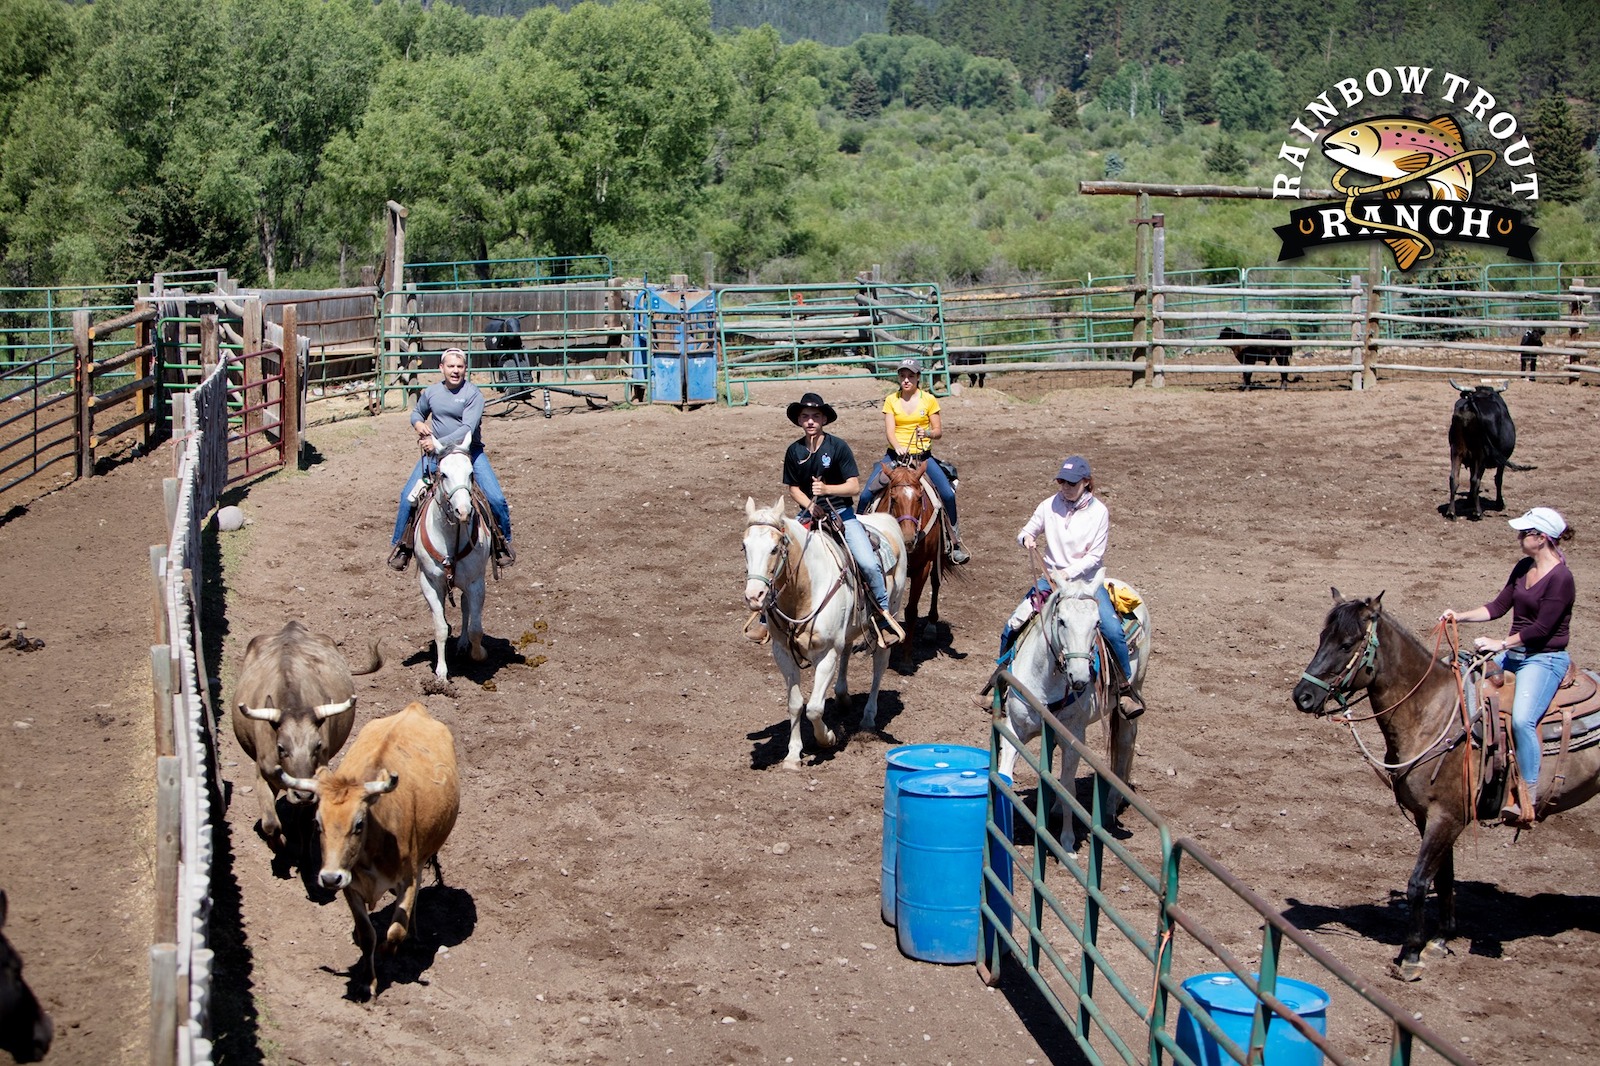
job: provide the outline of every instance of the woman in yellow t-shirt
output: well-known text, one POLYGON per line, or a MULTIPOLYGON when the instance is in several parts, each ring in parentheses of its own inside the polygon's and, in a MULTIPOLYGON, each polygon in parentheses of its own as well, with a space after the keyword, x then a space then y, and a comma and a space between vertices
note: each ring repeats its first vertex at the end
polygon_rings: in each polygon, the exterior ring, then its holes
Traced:
POLYGON ((920 388, 920 364, 909 357, 897 366, 898 390, 887 397, 883 405, 885 435, 888 447, 885 454, 874 466, 858 503, 858 513, 864 513, 878 493, 887 485, 889 464, 910 458, 928 458, 926 474, 937 493, 949 518, 952 540, 949 556, 951 562, 959 565, 969 561, 970 556, 961 543, 954 487, 942 467, 931 456, 932 441, 942 438, 941 406, 938 398, 920 388))

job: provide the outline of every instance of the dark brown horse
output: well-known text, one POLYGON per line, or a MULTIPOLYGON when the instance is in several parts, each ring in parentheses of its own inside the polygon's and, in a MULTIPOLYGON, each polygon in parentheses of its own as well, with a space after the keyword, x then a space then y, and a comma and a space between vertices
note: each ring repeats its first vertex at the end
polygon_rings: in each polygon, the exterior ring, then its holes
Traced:
MULTIPOLYGON (((1330 697, 1345 711, 1344 721, 1374 720, 1386 741, 1382 761, 1367 753, 1368 760, 1388 779, 1398 804, 1413 817, 1421 836, 1420 850, 1407 887, 1409 923, 1401 951, 1391 970, 1404 980, 1419 980, 1425 965, 1420 956, 1425 944, 1425 894, 1432 883, 1440 905, 1440 935, 1428 945, 1429 954, 1442 955, 1455 930, 1453 844, 1473 818, 1477 801, 1466 756, 1470 750, 1454 668, 1381 608, 1382 593, 1370 599, 1346 599, 1333 589, 1334 604, 1324 624, 1318 648, 1292 694, 1298 710, 1320 716, 1330 713, 1330 697), (1363 691, 1373 710, 1353 717, 1349 706, 1363 691)), ((1568 753, 1562 760, 1545 759, 1546 774, 1541 776, 1538 817, 1575 807, 1600 792, 1600 746, 1568 753)))
POLYGON ((923 477, 928 459, 924 459, 911 463, 896 463, 889 468, 889 482, 882 497, 891 516, 896 519, 907 548, 909 588, 905 611, 905 655, 914 663, 918 626, 917 614, 924 586, 931 588, 929 612, 925 620, 935 624, 939 621, 938 600, 947 551, 947 527, 931 493, 924 487, 923 477))

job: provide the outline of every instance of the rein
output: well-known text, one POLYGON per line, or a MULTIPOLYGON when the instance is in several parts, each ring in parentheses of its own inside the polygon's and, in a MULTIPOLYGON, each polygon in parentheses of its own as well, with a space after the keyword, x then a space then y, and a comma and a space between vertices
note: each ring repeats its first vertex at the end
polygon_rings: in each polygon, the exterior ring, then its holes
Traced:
MULTIPOLYGON (((1353 697, 1348 686, 1361 671, 1374 669, 1379 644, 1377 630, 1379 616, 1376 612, 1369 622, 1365 643, 1355 651, 1337 681, 1327 682, 1307 672, 1302 673, 1301 678, 1327 691, 1343 710, 1343 715, 1331 716, 1331 720, 1347 725, 1366 761, 1381 774, 1388 774, 1390 783, 1426 760, 1444 755, 1470 734, 1470 717, 1465 706, 1464 689, 1460 668, 1455 668, 1457 697, 1444 716, 1444 724, 1438 735, 1410 759, 1392 763, 1384 761, 1373 754, 1355 729, 1355 723, 1376 720, 1392 712, 1415 694, 1432 671, 1441 645, 1447 643, 1446 622, 1435 626, 1435 646, 1430 665, 1404 695, 1386 707, 1362 717, 1352 716, 1351 705, 1371 696, 1367 688, 1353 697), (1462 734, 1445 743, 1455 723, 1457 711, 1462 711, 1462 734)), ((1453 650, 1457 645, 1452 627, 1448 642, 1453 650)))

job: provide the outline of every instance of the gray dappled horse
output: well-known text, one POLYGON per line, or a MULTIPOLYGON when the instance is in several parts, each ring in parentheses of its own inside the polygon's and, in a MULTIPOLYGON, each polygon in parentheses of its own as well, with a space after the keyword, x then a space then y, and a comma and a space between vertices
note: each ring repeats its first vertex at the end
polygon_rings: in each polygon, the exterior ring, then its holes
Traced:
MULTIPOLYGON (((1059 585, 1018 639, 1010 670, 1015 679, 1053 712, 1080 743, 1089 724, 1109 715, 1111 769, 1129 785, 1139 721, 1115 712, 1117 702, 1104 659, 1109 655, 1099 638, 1099 612, 1095 580, 1079 580, 1059 585)), ((1150 653, 1149 611, 1142 598, 1134 613, 1139 623, 1128 644, 1132 669, 1131 687, 1143 705, 1142 688, 1150 653)), ((1010 728, 1023 744, 1041 735, 1042 718, 1021 698, 1009 690, 1005 695, 1004 708, 1010 728)), ((1065 747, 1055 775, 1067 788, 1074 779, 1079 757, 1065 747)), ((1010 779, 1019 753, 1008 737, 1003 737, 998 771, 1010 779)), ((1061 814, 1060 797, 1053 797, 1052 810, 1061 814)))

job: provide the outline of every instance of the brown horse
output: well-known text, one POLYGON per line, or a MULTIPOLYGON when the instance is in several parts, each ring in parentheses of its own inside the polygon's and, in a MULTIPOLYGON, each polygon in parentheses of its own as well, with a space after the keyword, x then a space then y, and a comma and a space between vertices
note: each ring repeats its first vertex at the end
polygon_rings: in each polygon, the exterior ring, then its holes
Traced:
POLYGON ((917 611, 924 586, 931 588, 930 606, 926 621, 935 624, 939 621, 938 601, 948 546, 947 526, 933 496, 922 482, 928 459, 923 459, 909 464, 895 463, 889 468, 889 481, 882 497, 891 516, 896 519, 907 548, 909 587, 905 611, 905 655, 914 663, 918 625, 917 611))
MULTIPOLYGON (((1478 798, 1472 780, 1476 763, 1465 758, 1474 748, 1467 734, 1456 675, 1452 666, 1381 609, 1381 597, 1345 599, 1333 588, 1334 604, 1325 622, 1317 650, 1292 693, 1298 710, 1320 716, 1327 714, 1330 696, 1345 712, 1343 721, 1352 721, 1349 705, 1362 690, 1375 710, 1360 720, 1375 720, 1386 742, 1383 760, 1366 757, 1388 779, 1398 805, 1412 816, 1422 837, 1419 853, 1407 887, 1409 927, 1391 973, 1405 980, 1419 980, 1425 965, 1420 956, 1425 943, 1425 894, 1431 883, 1439 898, 1441 935, 1428 945, 1429 954, 1444 955, 1446 942, 1455 935, 1453 844, 1474 816, 1478 798)), ((1600 745, 1545 760, 1547 774, 1541 776, 1538 818, 1577 806, 1600 792, 1600 745)))

